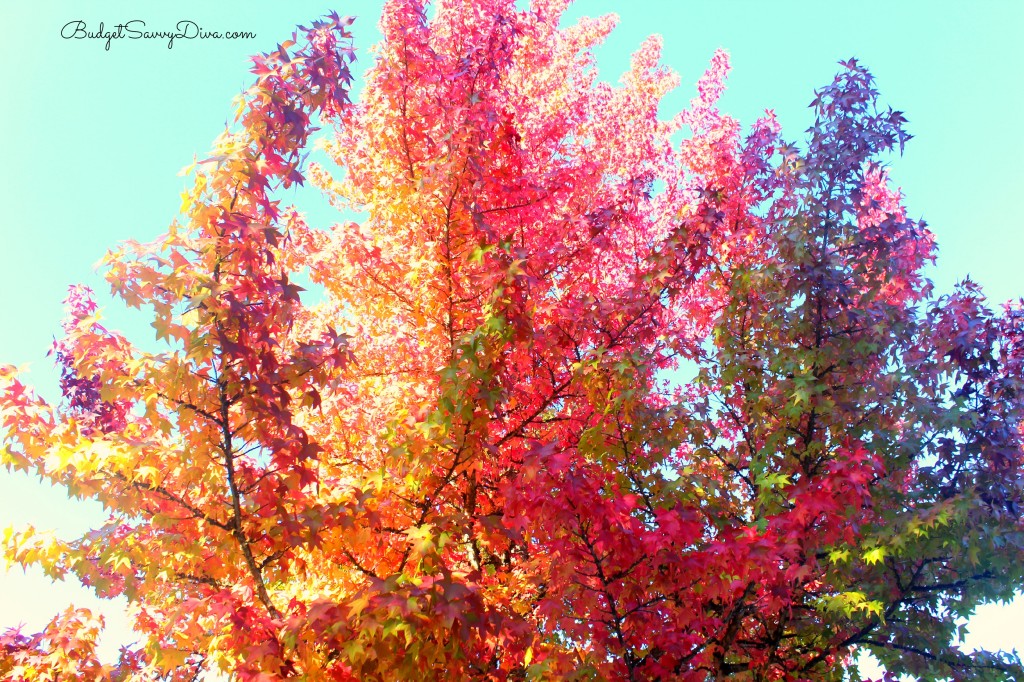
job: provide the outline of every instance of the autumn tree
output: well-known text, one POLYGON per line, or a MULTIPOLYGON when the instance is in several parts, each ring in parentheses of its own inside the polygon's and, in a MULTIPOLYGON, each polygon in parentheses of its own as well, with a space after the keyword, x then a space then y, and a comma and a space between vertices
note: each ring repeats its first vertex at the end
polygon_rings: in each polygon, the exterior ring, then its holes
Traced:
POLYGON ((901 113, 879 106, 869 71, 851 59, 813 101, 815 121, 803 145, 787 143, 770 112, 746 130, 717 108, 729 61, 717 53, 688 110, 665 121, 658 105, 679 79, 660 63, 657 38, 640 46, 618 88, 597 80, 592 50, 613 28, 611 17, 559 26, 566 1, 537 0, 525 11, 510 0, 424 2, 392 0, 383 13, 380 43, 359 102, 349 103, 349 21, 332 14, 254 61, 256 82, 240 100, 236 124, 195 167, 179 220, 154 244, 126 244, 106 258, 108 280, 121 302, 149 312, 163 352, 145 352, 103 325, 91 291, 73 288, 62 338, 55 345, 64 401, 50 406, 5 368, 0 403, 8 468, 39 475, 109 509, 110 522, 73 541, 55 540, 30 528, 5 532, 7 560, 78 579, 104 597, 127 596, 139 641, 106 667, 94 656, 95 627, 83 613, 68 612, 36 637, 9 631, 0 641, 0 671, 14 679, 189 679, 208 670, 241 680, 406 679, 842 680, 865 648, 894 672, 966 680, 1011 680, 1024 676, 1015 654, 959 651, 956 623, 983 602, 1011 597, 1024 571, 1021 528, 1024 317, 1018 305, 992 310, 974 283, 937 297, 921 272, 935 256, 931 233, 907 215, 882 161, 908 139, 901 113), (358 221, 315 227, 274 193, 308 179, 358 221), (325 148, 332 163, 301 164, 316 125, 334 130, 325 148))

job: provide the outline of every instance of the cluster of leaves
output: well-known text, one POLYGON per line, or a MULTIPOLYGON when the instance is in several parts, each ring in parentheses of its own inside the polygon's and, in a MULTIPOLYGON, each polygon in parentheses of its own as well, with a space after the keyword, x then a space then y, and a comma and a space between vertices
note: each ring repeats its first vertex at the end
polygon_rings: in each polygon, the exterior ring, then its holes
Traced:
MULTIPOLYGON (((4 368, 0 407, 9 469, 33 472, 107 506, 110 522, 75 541, 58 541, 29 529, 4 535, 7 560, 75 576, 102 596, 127 596, 140 642, 107 669, 92 655, 93 630, 59 620, 48 630, 68 631, 80 677, 183 679, 217 669, 241 680, 306 679, 845 679, 855 647, 866 647, 894 672, 977 681, 1021 678, 1024 670, 1015 655, 957 650, 957 620, 982 602, 1010 597, 1023 572, 1021 417, 1024 406, 1024 317, 1019 306, 993 312, 971 282, 938 299, 920 273, 935 251, 926 226, 908 218, 878 159, 908 140, 900 113, 879 108, 870 73, 852 59, 813 102, 816 119, 803 149, 784 142, 770 112, 743 136, 738 122, 717 110, 729 60, 717 53, 688 110, 667 121, 658 118, 659 101, 679 80, 660 64, 657 38, 642 44, 618 88, 596 80, 592 50, 614 26, 610 17, 559 27, 565 0, 439 2, 430 17, 423 1, 391 0, 361 102, 348 103, 348 21, 333 15, 256 60, 256 83, 239 103, 238 125, 197 168, 178 223, 154 245, 129 244, 106 259, 113 292, 130 306, 150 309, 164 353, 146 353, 101 326, 87 291, 74 289, 58 354, 66 403, 50 407, 4 368), (340 172, 312 164, 307 174, 339 207, 362 210, 366 220, 316 230, 272 193, 304 179, 300 162, 317 116, 336 128, 326 148, 340 172), (323 294, 306 305, 294 280, 304 272, 323 294)), ((7 634, 0 667, 29 679, 55 678, 51 635, 7 634)))

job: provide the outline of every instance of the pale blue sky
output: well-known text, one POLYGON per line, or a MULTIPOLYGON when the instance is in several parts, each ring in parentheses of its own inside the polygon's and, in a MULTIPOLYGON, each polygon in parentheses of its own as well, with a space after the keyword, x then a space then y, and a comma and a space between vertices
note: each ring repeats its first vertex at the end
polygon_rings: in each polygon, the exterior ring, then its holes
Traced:
MULTIPOLYGON (((4 133, 0 229, 0 363, 31 364, 32 378, 46 397, 56 395, 55 375, 45 354, 58 329, 66 286, 80 281, 106 292, 93 266, 109 246, 128 238, 146 242, 161 233, 175 215, 186 180, 176 174, 198 154, 204 153, 232 114, 231 100, 249 81, 247 55, 274 48, 295 26, 332 10, 360 17, 353 27, 361 59, 357 73, 368 64, 367 49, 374 41, 381 2, 194 0, 173 2, 39 0, 4 4, 0 10, 5 35, 0 44, 3 93, 0 116, 4 133), (79 18, 93 30, 140 18, 150 30, 172 29, 179 20, 192 20, 207 30, 253 31, 255 40, 179 40, 170 51, 162 41, 115 41, 106 52, 101 41, 61 39, 61 26, 79 18)), ((1024 251, 1018 205, 1024 183, 1024 136, 1020 131, 1024 66, 1024 2, 1013 0, 978 2, 810 1, 578 0, 569 16, 619 13, 621 25, 598 53, 604 79, 616 80, 644 36, 660 32, 665 38, 664 62, 680 73, 684 87, 667 99, 665 113, 674 113, 692 97, 692 87, 717 47, 731 51, 733 69, 722 107, 748 125, 765 108, 775 108, 787 139, 799 140, 810 121, 807 108, 813 89, 830 81, 838 60, 856 56, 874 72, 884 102, 906 112, 913 135, 905 157, 893 160, 893 180, 904 188, 911 216, 925 218, 937 236, 941 259, 931 275, 941 291, 969 272, 997 302, 1024 293, 1018 262, 1024 251)), ((95 510, 78 508, 25 479, 0 473, 0 526, 30 522, 71 532, 95 519, 95 510)), ((0 627, 23 620, 39 626, 78 592, 51 586, 37 576, 0 575, 0 627)), ((1022 607, 1014 611, 995 609, 972 626, 984 645, 1024 647, 1022 607)), ((139 324, 110 306, 113 327, 139 324)))

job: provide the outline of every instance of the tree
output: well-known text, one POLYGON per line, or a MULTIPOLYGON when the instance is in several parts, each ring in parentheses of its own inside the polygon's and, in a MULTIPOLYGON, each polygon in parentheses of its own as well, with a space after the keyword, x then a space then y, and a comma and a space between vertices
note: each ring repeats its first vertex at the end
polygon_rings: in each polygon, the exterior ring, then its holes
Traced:
POLYGON ((853 59, 814 98, 816 121, 803 148, 784 142, 770 112, 747 133, 717 108, 729 60, 716 53, 689 110, 664 122, 657 106, 678 79, 658 63, 659 42, 645 41, 618 89, 596 80, 591 49, 613 28, 609 18, 558 28, 565 1, 537 0, 524 11, 509 0, 439 3, 431 17, 421 1, 394 0, 384 9, 381 44, 359 103, 349 104, 349 20, 332 15, 255 60, 256 83, 239 102, 237 124, 198 165, 178 223, 153 245, 127 244, 107 256, 108 280, 123 303, 150 311, 162 353, 145 352, 103 326, 91 291, 73 287, 62 339, 55 343, 64 402, 51 407, 4 368, 0 405, 8 468, 35 473, 108 507, 111 521, 74 542, 57 541, 29 529, 4 534, 7 558, 129 600, 140 642, 105 668, 92 653, 96 629, 84 613, 64 613, 41 635, 4 634, 0 670, 15 679, 188 679, 212 669, 241 679, 739 679, 842 680, 856 646, 873 652, 891 671, 967 680, 1020 679, 1024 671, 1015 654, 958 651, 956 620, 987 600, 1010 598, 1024 571, 1021 528, 1024 317, 1018 304, 994 312, 971 282, 939 298, 921 273, 935 246, 924 224, 909 219, 880 159, 908 139, 901 113, 879 107, 869 72, 853 59), (363 211, 364 221, 317 229, 273 194, 308 177, 340 207, 363 211), (339 171, 301 162, 317 121, 337 131, 326 149, 339 171))

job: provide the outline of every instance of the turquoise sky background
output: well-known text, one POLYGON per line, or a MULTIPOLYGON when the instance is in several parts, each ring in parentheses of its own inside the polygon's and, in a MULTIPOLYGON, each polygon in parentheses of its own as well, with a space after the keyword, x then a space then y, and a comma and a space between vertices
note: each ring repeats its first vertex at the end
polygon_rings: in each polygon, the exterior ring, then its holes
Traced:
MULTIPOLYGON (((82 281, 105 295, 106 287, 92 267, 108 248, 125 238, 148 242, 164 231, 177 212, 186 182, 177 172, 208 149, 232 114, 231 101, 249 82, 247 55, 271 49, 299 24, 330 11, 356 15, 357 74, 370 64, 368 49, 378 38, 376 27, 381 1, 352 0, 348 2, 241 0, 154 2, 99 0, 89 2, 41 1, 2 4, 4 39, 0 41, 2 150, 0 193, 0 363, 31 364, 31 380, 45 397, 56 397, 56 376, 45 353, 58 329, 67 285, 82 281), (192 20, 207 30, 256 32, 256 39, 177 41, 171 50, 162 41, 114 41, 108 52, 98 40, 62 40, 61 26, 78 18, 94 29, 141 18, 150 30, 172 29, 179 20, 192 20)), ((905 157, 892 160, 892 178, 904 188, 911 217, 924 217, 937 236, 941 258, 930 274, 941 292, 968 273, 998 302, 1024 294, 1020 265, 1024 244, 1019 208, 1024 186, 1024 137, 1020 129, 1024 104, 1024 1, 1010 0, 969 3, 932 1, 908 2, 740 1, 578 0, 568 16, 619 13, 621 25, 598 53, 602 77, 615 82, 642 39, 653 32, 665 36, 664 62, 681 74, 683 86, 666 100, 664 114, 674 114, 693 96, 693 85, 718 46, 731 51, 733 69, 722 107, 748 125, 766 108, 775 108, 787 139, 799 140, 808 124, 812 90, 829 82, 840 58, 857 57, 874 72, 884 102, 905 112, 913 135, 905 157)), ((0 475, 0 527, 28 523, 72 533, 97 520, 97 509, 65 502, 63 495, 2 471, 0 475)), ((85 603, 80 591, 17 572, 0 576, 0 628, 23 621, 38 627, 72 599, 85 603)), ((1019 602, 1011 609, 989 609, 971 624, 974 644, 1024 649, 1024 611, 1019 602)), ((110 305, 107 326, 151 331, 110 305)), ((115 638, 123 620, 117 604, 107 608, 115 638)))

